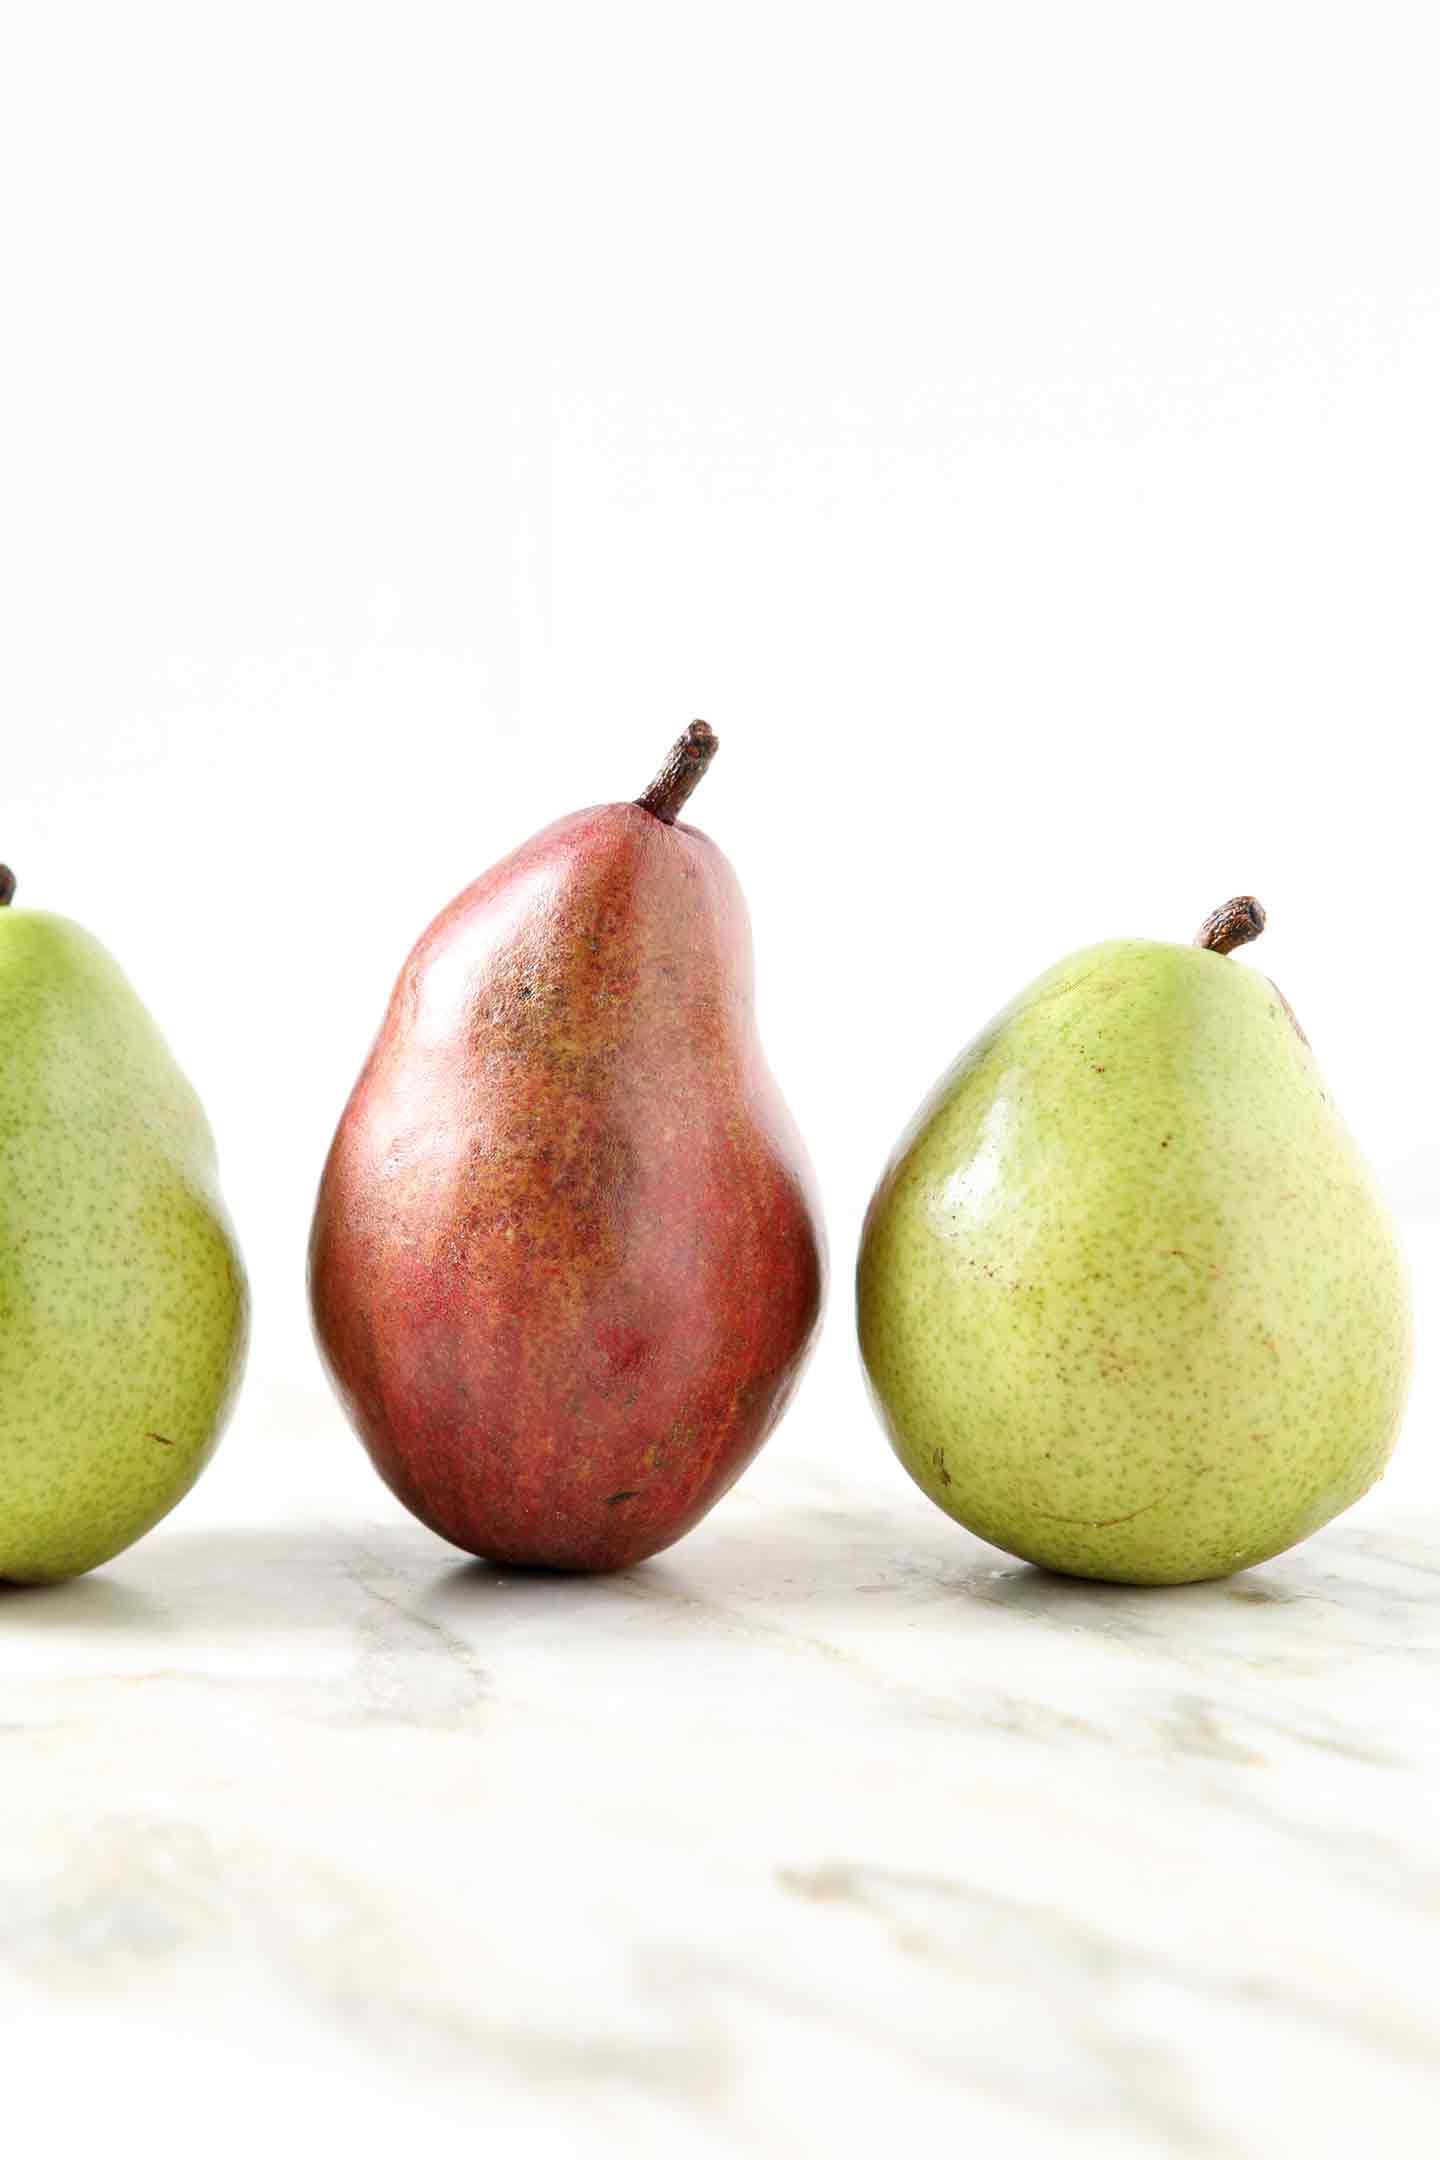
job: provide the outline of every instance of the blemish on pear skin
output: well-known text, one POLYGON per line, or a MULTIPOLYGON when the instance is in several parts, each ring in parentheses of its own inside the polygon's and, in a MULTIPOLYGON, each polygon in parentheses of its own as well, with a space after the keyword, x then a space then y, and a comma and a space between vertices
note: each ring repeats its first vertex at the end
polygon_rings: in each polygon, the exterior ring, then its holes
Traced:
POLYGON ((1271 1011, 1282 1010, 1290 1022, 1301 1043, 1308 1048, 1312 1046, 1287 997, 1271 979, 1267 978, 1279 1001, 1279 1006, 1271 1011))
POLYGON ((612 1506, 638 1496, 638 1489, 624 1489, 607 1496, 606 1506, 612 1506))
POLYGON ((1125 1515, 1101 1520, 1073 1517, 1036 1510, 1039 1519, 1094 1530, 1110 1529, 1133 1521, 1138 1517, 1163 1504, 1171 1496, 1167 1492, 1125 1515))
POLYGON ((147 1438, 154 1441, 158 1444, 170 1447, 174 1445, 173 1441, 165 1437, 153 1432, 146 1433, 147 1438))

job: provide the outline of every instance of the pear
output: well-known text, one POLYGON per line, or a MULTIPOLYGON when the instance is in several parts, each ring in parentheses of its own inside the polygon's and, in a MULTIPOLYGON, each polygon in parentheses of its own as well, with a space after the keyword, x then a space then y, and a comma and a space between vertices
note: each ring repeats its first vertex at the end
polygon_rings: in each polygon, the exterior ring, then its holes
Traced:
POLYGON ((340 1396, 383 1478, 420 1519, 461 1548, 494 1561, 590 1572, 623 1567, 663 1549, 691 1528, 733 1483, 775 1424, 794 1388, 820 1314, 823 1262, 818 1212, 805 1152, 769 1071, 754 1026, 750 932, 737 880, 705 835, 675 820, 717 748, 713 731, 694 722, 642 798, 581 811, 548 827, 462 892, 425 932, 403 968, 378 1038, 342 1116, 323 1175, 312 1233, 309 1287, 318 1342, 340 1396))
POLYGON ((117 964, 85 930, 56 916, 14 907, 15 879, 0 870, 0 1342, 0 1578, 21 1583, 50 1582, 97 1566, 130 1545, 171 1509, 191 1486, 216 1444, 239 1382, 246 1340, 248 1300, 241 1260, 217 1190, 214 1148, 204 1111, 117 964))
POLYGON ((1406 1271, 1384 1203, 1326 1091, 1307 1041, 1280 991, 1230 953, 1260 933, 1264 912, 1247 896, 1215 911, 1191 947, 1127 939, 1083 950, 1035 981, 958 1059, 904 1136, 869 1206, 857 1273, 861 1350, 880 1413, 902 1463, 938 1506, 999 1548, 1061 1573, 1133 1584, 1176 1583, 1224 1575, 1285 1551, 1357 1499, 1382 1472, 1398 1435, 1408 1384, 1412 1331, 1406 1271))

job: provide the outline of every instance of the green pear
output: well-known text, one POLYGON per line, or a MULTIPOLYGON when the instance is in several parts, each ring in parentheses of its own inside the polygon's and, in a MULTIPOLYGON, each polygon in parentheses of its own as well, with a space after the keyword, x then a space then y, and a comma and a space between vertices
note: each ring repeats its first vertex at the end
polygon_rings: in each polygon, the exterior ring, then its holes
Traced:
POLYGON ((0 869, 0 1382, 0 1579, 34 1584, 74 1575, 111 1558, 153 1526, 188 1490, 215 1446, 238 1385, 247 1336, 248 1298, 242 1263, 218 1192, 213 1142, 203 1109, 114 960, 86 931, 58 917, 13 907, 14 877, 0 869))
POLYGON ((1038 979, 964 1053, 917 1116, 884 1174, 867 1216, 857 1275, 861 1350, 882 1418, 904 1466, 939 1506, 993 1545, 1057 1572, 1141 1585, 1223 1576, 1286 1550, 1356 1500, 1382 1472, 1396 1440, 1408 1386, 1412 1331, 1406 1270, 1384 1202, 1327 1093, 1307 1041, 1279 990, 1229 953, 1260 933, 1264 912, 1248 897, 1215 911, 1192 947, 1125 939, 1083 950, 1038 979))

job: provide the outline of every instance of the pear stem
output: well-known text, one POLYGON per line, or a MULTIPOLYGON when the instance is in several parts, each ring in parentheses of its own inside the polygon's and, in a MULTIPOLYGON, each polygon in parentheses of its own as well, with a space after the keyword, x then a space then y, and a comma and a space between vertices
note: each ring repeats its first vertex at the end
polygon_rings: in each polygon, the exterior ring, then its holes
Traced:
POLYGON ((718 737, 703 720, 695 720, 676 743, 650 787, 636 800, 638 806, 648 811, 665 824, 672 824, 707 769, 718 747, 718 737))
POLYGON ((1252 896, 1240 896, 1223 903, 1208 916, 1193 940, 1197 946, 1220 955, 1227 955, 1259 937, 1265 928, 1266 914, 1260 902, 1252 896))
POLYGON ((12 902, 17 886, 17 881, 13 872, 8 866, 0 863, 0 907, 6 907, 12 902))

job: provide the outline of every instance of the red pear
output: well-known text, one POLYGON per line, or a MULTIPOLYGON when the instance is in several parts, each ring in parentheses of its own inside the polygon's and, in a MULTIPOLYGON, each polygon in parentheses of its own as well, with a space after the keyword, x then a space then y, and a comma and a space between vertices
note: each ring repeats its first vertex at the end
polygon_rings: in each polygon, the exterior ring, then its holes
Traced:
POLYGON ((695 1525, 739 1476, 777 1421, 794 1387, 818 1320, 825 1263, 806 1153, 765 1063, 753 1020, 749 921, 734 873, 711 841, 675 818, 717 748, 714 734, 695 722, 641 800, 583 810, 548 827, 465 890, 427 929, 400 974, 381 1032, 342 1117, 321 1182, 311 1244, 311 1300, 318 1340, 341 1398, 382 1476, 417 1516, 456 1545, 495 1561, 579 1570, 618 1569, 662 1550, 695 1525))

